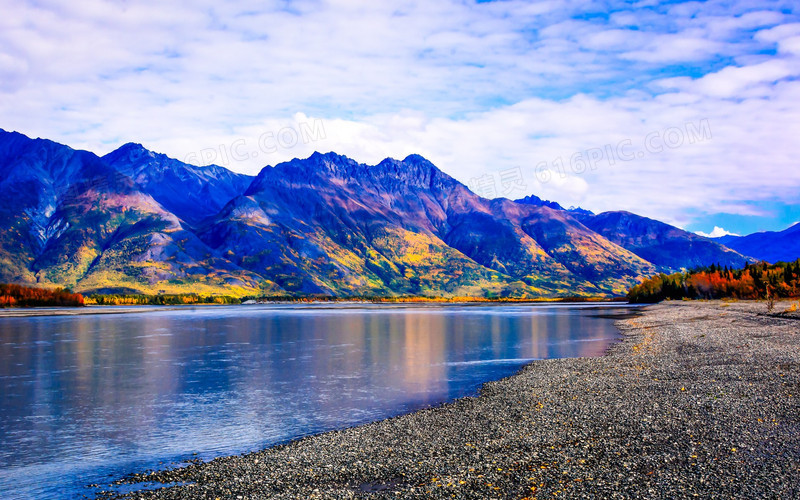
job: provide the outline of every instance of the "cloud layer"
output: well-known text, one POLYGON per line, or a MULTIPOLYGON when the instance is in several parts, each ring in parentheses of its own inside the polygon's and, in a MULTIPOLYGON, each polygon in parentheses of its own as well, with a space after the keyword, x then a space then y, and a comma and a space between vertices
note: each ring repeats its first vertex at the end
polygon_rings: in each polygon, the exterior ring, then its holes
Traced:
POLYGON ((620 1, 464 2, 255 1, 215 2, 0 1, 0 127, 51 138, 103 154, 128 140, 199 164, 207 160, 252 173, 263 166, 318 150, 334 150, 368 163, 419 152, 465 183, 495 179, 498 195, 519 196, 530 193, 595 210, 626 209, 687 226, 716 213, 762 217, 770 229, 768 200, 793 204, 800 184, 796 135, 800 123, 800 17, 794 2, 641 2, 635 6, 620 1), (502 176, 519 169, 528 192, 502 190, 502 176), (627 140, 632 158, 624 160, 610 153, 627 140), (711 132, 692 143, 687 125, 711 132), (592 154, 594 168, 581 168, 580 155, 592 154), (684 131, 679 145, 674 129, 684 131))

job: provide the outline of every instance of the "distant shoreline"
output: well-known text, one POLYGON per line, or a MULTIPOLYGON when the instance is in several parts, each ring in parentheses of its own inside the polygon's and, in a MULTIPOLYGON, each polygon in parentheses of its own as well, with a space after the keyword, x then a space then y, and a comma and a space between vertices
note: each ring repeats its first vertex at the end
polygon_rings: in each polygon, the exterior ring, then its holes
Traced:
POLYGON ((75 307, 22 307, 0 308, 0 318, 12 318, 62 316, 104 315, 153 312, 162 311, 183 310, 199 307, 250 307, 256 305, 331 305, 335 304, 370 305, 449 305, 470 304, 475 305, 488 304, 515 304, 519 305, 532 304, 628 304, 619 300, 605 299, 578 300, 558 299, 495 300, 465 300, 455 301, 446 299, 440 300, 408 301, 376 301, 337 299, 335 300, 303 300, 263 301, 251 303, 231 304, 223 304, 201 303, 177 305, 152 305, 148 304, 112 305, 90 305, 75 307))

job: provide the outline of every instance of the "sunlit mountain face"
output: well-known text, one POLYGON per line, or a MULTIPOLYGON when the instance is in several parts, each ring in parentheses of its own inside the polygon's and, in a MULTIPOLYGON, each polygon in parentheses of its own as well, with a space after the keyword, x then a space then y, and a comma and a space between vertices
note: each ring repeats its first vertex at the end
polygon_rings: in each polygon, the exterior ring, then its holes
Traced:
POLYGON ((0 133, 0 216, 1 220, 0 281, 67 286, 81 292, 220 293, 235 295, 285 294, 346 296, 363 295, 423 295, 493 297, 546 297, 568 295, 621 295, 646 274, 711 264, 741 265, 749 258, 716 242, 654 220, 623 212, 594 214, 530 196, 522 200, 484 199, 419 155, 411 155, 402 160, 388 159, 371 166, 331 152, 266 167, 254 179, 217 166, 197 167, 152 152, 137 144, 128 144, 103 157, 52 142, 7 132, 0 133))

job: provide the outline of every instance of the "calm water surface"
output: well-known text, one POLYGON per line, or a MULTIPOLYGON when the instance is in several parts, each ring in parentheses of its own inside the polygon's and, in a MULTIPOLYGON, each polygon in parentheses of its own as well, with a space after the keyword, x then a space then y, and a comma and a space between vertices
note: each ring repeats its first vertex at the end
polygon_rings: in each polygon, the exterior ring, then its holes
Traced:
POLYGON ((174 464, 192 458, 207 458, 251 451, 304 435, 376 420, 475 393, 483 382, 508 376, 533 359, 599 355, 619 336, 609 316, 630 312, 625 306, 556 305, 357 305, 286 305, 203 307, 124 314, 14 318, 0 319, 0 498, 72 498, 97 494, 91 483, 107 487, 111 481, 131 472, 174 464))

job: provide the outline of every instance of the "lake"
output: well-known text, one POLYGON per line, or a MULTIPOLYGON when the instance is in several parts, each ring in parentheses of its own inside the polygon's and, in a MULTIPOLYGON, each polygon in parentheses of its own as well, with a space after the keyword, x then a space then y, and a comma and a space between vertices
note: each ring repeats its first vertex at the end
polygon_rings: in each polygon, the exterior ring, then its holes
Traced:
POLYGON ((71 498, 96 495, 99 489, 128 473, 175 465, 190 459, 204 459, 252 451, 302 436, 389 417, 476 393, 483 382, 509 376, 534 359, 601 355, 619 336, 612 319, 632 309, 620 304, 445 305, 278 304, 274 305, 190 307, 118 314, 0 318, 0 490, 3 498, 71 498))

